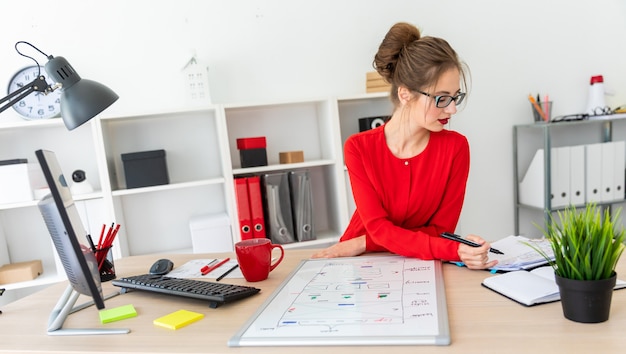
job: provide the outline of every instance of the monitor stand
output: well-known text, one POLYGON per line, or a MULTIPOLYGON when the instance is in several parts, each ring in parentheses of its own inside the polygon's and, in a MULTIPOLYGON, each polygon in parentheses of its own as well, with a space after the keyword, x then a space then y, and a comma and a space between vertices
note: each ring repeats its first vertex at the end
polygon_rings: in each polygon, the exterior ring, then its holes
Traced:
MULTIPOLYGON (((54 336, 85 335, 121 334, 125 334, 130 332, 130 329, 117 328, 96 328, 74 329, 63 329, 62 327, 65 320, 70 314, 90 306, 93 305, 93 301, 74 307, 73 307, 77 300, 80 294, 73 289, 71 285, 69 285, 55 306, 49 318, 48 325, 47 334, 54 336)), ((119 294, 119 292, 106 296, 105 300, 119 294)))

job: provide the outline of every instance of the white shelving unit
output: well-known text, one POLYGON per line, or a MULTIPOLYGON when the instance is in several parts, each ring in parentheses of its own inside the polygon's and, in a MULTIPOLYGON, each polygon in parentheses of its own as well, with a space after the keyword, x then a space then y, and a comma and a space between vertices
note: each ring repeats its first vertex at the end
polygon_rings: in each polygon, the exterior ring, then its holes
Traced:
MULTIPOLYGON (((308 170, 312 179, 316 240, 290 244, 285 248, 324 247, 337 241, 347 224, 354 208, 343 161, 343 144, 349 135, 358 132, 358 118, 391 114, 391 105, 386 94, 366 94, 357 96, 271 103, 214 105, 200 109, 169 112, 156 112, 126 116, 114 116, 103 114, 71 132, 66 130, 60 119, 33 122, 20 120, 0 121, 0 160, 23 158, 36 165, 35 149, 55 150, 66 178, 78 169, 84 170, 95 191, 85 195, 74 195, 87 231, 97 238, 103 223, 115 222, 122 225, 114 246, 115 257, 170 252, 193 252, 189 220, 196 215, 222 213, 230 216, 232 243, 240 240, 233 180, 236 176, 290 170, 308 170), (127 189, 121 153, 165 149, 170 183, 166 185, 127 189), (265 135, 267 142, 268 166, 242 169, 235 139, 265 135), (279 164, 279 151, 304 151, 304 163, 279 164)), ((36 288, 65 278, 37 206, 37 201, 0 205, 0 264, 42 259, 45 274, 32 281, 0 285, 9 290, 36 288)))
MULTIPOLYGON (((533 224, 542 227, 549 219, 549 215, 554 212, 563 209, 563 207, 553 207, 550 200, 551 190, 551 157, 549 152, 555 147, 582 145, 615 141, 626 140, 626 119, 612 119, 590 120, 555 123, 539 123, 514 126, 513 131, 514 191, 515 233, 531 237, 541 237, 541 230, 533 224), (543 149, 544 172, 543 181, 545 194, 542 199, 544 200, 544 207, 540 208, 535 206, 526 205, 520 202, 519 191, 519 186, 534 156, 538 149, 543 149)), ((608 208, 614 206, 623 206, 624 198, 620 198, 615 200, 597 203, 608 208)))

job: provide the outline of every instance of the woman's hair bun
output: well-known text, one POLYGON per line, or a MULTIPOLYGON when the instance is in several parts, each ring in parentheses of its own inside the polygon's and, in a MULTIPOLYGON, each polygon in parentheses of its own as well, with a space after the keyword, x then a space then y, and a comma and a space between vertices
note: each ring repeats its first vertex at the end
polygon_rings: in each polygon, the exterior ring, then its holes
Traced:
POLYGON ((419 30, 412 24, 401 22, 392 26, 381 43, 374 59, 373 65, 377 72, 388 82, 393 84, 393 78, 397 62, 403 49, 408 45, 419 39, 421 35, 419 30))

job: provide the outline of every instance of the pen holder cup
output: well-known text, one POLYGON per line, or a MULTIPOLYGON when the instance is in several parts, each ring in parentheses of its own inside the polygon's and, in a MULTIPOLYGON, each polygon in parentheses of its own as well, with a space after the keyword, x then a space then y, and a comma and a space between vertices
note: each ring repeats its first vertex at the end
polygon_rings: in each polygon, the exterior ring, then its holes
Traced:
POLYGON ((551 122, 553 101, 542 101, 536 102, 537 106, 531 103, 531 108, 534 118, 534 122, 551 122), (538 111, 538 107, 541 112, 538 111))
POLYGON ((116 278, 116 276, 112 251, 112 247, 106 247, 108 248, 96 249, 95 254, 96 259, 98 266, 100 277, 101 282, 104 282, 112 280, 116 278))

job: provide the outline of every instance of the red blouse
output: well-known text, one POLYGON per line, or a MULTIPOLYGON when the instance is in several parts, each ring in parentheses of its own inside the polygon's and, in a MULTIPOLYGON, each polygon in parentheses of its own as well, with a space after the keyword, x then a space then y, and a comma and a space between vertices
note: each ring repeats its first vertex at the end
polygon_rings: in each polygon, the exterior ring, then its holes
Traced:
POLYGON ((460 260, 457 251, 459 244, 438 236, 442 232, 454 232, 462 209, 469 170, 469 145, 465 136, 453 131, 431 132, 429 142, 422 153, 407 159, 401 159, 394 156, 388 148, 385 138, 384 126, 350 136, 345 144, 344 155, 357 208, 340 241, 366 235, 366 251, 389 251, 396 254, 423 259, 440 259, 454 261, 460 260))

